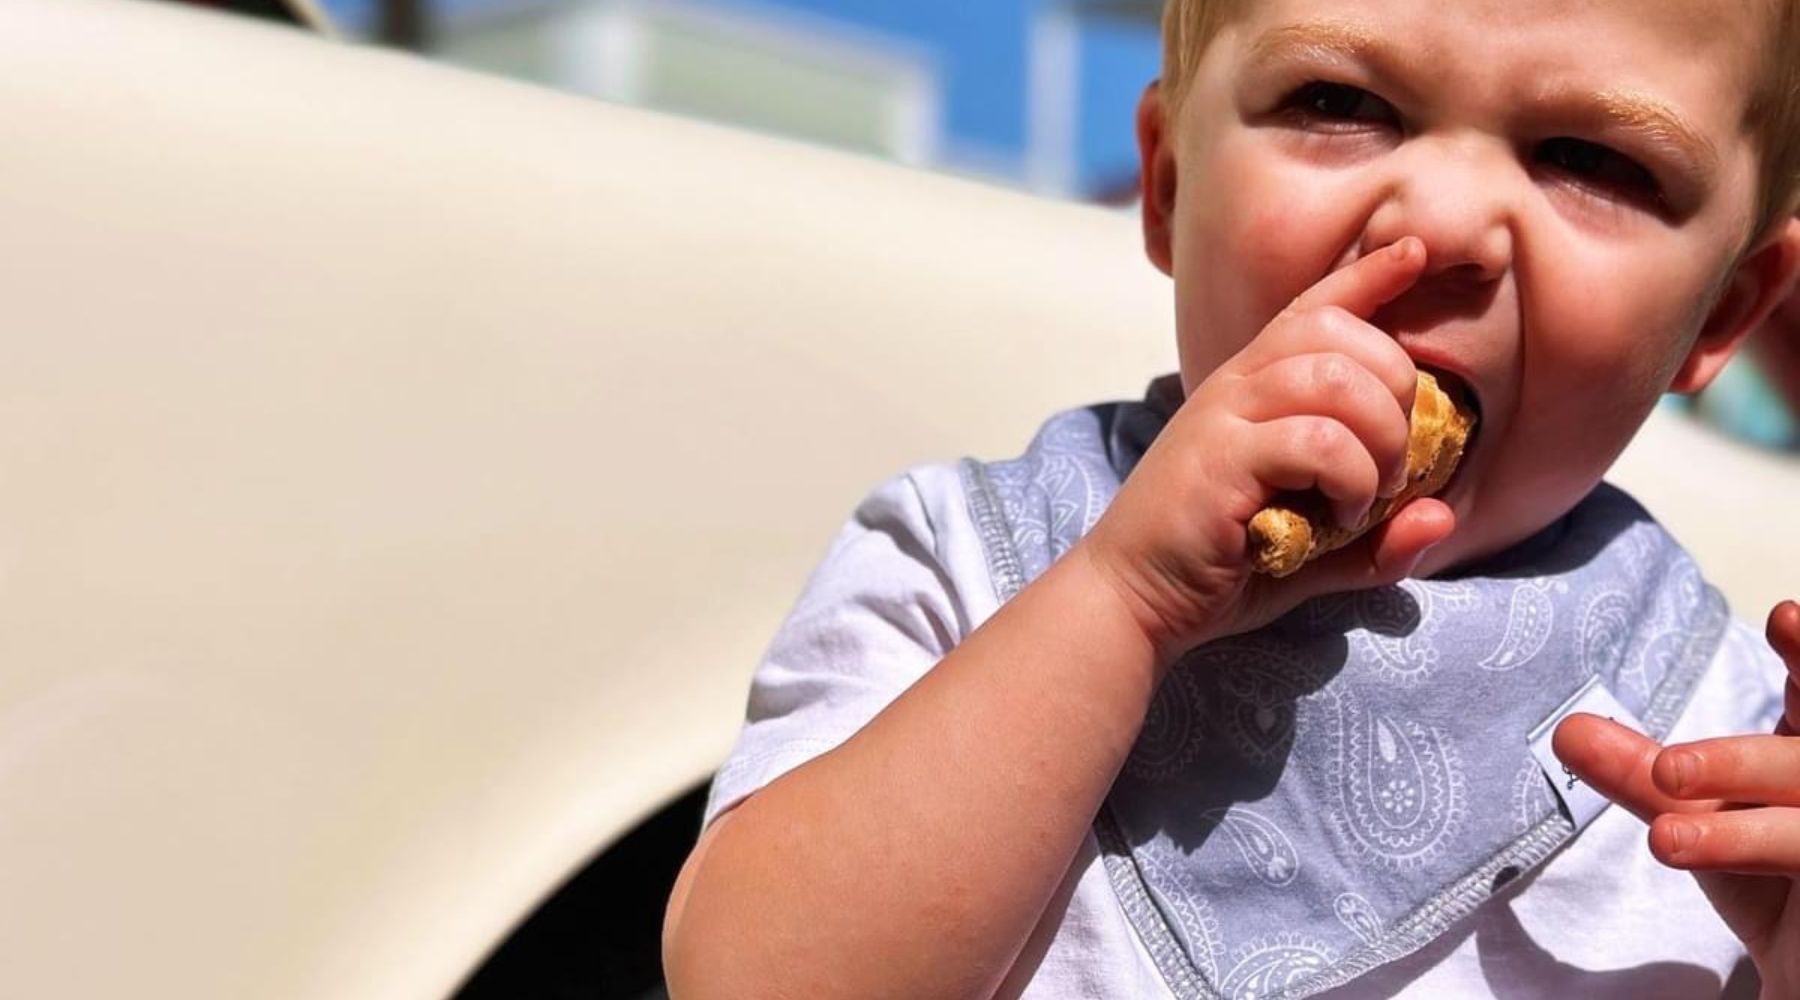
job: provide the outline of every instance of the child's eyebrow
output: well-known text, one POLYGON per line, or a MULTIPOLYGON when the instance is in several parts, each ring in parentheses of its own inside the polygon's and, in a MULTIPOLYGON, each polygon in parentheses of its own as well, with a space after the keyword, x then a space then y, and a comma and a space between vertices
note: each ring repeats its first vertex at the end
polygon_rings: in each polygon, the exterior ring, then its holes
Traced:
POLYGON ((1665 149, 1684 160, 1703 179, 1709 179, 1718 168, 1719 156, 1713 143, 1690 125, 1676 109, 1651 95, 1633 91, 1609 90, 1593 94, 1581 101, 1593 108, 1595 116, 1601 121, 1640 136, 1653 145, 1665 149))
POLYGON ((1260 36, 1253 45, 1247 61, 1253 66, 1295 55, 1316 54, 1367 58, 1372 61, 1387 62, 1390 56, 1372 33, 1355 24, 1347 22, 1315 20, 1292 24, 1273 29, 1260 36))
POLYGON ((1272 64, 1318 59, 1353 61, 1363 64, 1396 86, 1405 86, 1405 75, 1398 70, 1404 65, 1397 51, 1373 32, 1353 21, 1309 20, 1273 28, 1257 38, 1246 57, 1245 66, 1254 72, 1272 64))

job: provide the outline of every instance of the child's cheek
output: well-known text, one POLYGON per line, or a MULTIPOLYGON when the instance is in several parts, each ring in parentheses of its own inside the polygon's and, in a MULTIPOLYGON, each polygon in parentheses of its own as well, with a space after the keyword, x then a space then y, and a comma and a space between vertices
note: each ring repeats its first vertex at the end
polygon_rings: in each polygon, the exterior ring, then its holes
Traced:
MULTIPOLYGON (((1534 468, 1525 478, 1548 490, 1583 489, 1613 461, 1659 396, 1671 372, 1679 331, 1667 318, 1673 305, 1646 275, 1630 275, 1638 280, 1622 284, 1630 265, 1602 254, 1587 260, 1564 244, 1553 271, 1520 274, 1525 305, 1522 380, 1508 435, 1515 457, 1534 468), (1634 287, 1635 295, 1595 295, 1593 288, 1634 287)), ((1521 264, 1548 263, 1542 258, 1526 258, 1521 264)))
POLYGON ((1335 208, 1318 185, 1279 169, 1254 169, 1226 160, 1205 187, 1212 196, 1196 207, 1184 232, 1186 252, 1177 262, 1179 307, 1185 339, 1203 338, 1205 344, 1184 343, 1184 353, 1213 368, 1245 345, 1284 307, 1333 269, 1349 261, 1347 248, 1354 245, 1358 230, 1340 200, 1335 208))
POLYGON ((1320 215, 1306 211, 1298 200, 1270 199, 1251 212, 1246 212, 1235 240, 1243 248, 1249 289, 1257 298, 1249 305, 1264 323, 1341 262, 1343 243, 1337 239, 1326 239, 1311 231, 1318 228, 1320 215))
POLYGON ((1633 269, 1630 263, 1603 255, 1569 254, 1555 276, 1531 283, 1524 349, 1528 376, 1573 396, 1612 396, 1617 407, 1632 413, 1655 399, 1680 363, 1686 315, 1695 292, 1675 288, 1666 275, 1677 272, 1648 267, 1633 269), (1595 295, 1592 288, 1634 288, 1633 294, 1595 295))

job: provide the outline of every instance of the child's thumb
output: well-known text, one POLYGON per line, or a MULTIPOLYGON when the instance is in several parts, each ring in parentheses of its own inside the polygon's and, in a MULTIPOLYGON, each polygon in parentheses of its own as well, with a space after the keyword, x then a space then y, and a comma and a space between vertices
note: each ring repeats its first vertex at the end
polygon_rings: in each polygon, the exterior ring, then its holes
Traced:
POLYGON ((1283 582, 1293 589, 1283 596, 1295 605, 1321 595, 1394 585, 1412 574, 1428 550, 1445 540, 1455 529, 1457 518, 1449 506, 1436 499, 1422 498, 1409 503, 1386 522, 1352 544, 1327 555, 1283 582))

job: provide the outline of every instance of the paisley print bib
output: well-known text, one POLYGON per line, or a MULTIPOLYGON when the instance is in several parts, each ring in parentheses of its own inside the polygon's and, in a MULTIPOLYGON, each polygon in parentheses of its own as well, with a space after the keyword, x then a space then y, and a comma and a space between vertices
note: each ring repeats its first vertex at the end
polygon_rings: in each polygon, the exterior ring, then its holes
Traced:
MULTIPOLYGON (((1512 880, 1540 865, 1578 831, 1528 747, 1527 734, 1593 678, 1659 738, 1681 712, 1729 625, 1725 603, 1678 544, 1625 494, 1603 484, 1557 524, 1495 559, 1457 575, 1316 599, 1262 630, 1196 648, 1174 668, 1158 692, 1136 743, 1095 824, 1110 883, 1173 993, 1182 998, 1300 998, 1332 988, 1427 944, 1512 880)), ((963 462, 962 479, 999 596, 1007 600, 1088 532, 1179 401, 1179 386, 1170 377, 1154 383, 1145 401, 1069 411, 1047 422, 1022 458, 998 463, 963 462)))

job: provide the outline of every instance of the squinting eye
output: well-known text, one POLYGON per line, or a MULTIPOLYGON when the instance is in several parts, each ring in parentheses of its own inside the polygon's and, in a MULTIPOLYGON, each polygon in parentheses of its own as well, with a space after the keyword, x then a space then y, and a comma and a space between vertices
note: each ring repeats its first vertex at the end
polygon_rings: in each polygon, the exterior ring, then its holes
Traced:
POLYGON ((1596 184, 1636 198, 1660 202, 1661 190, 1653 175, 1636 161, 1607 147, 1588 141, 1564 137, 1543 141, 1533 153, 1536 162, 1589 183, 1596 184))
POLYGON ((1365 90, 1351 85, 1314 81, 1301 86, 1284 100, 1283 107, 1293 113, 1310 118, 1332 122, 1362 122, 1384 124, 1398 124, 1398 115, 1388 102, 1365 90))

